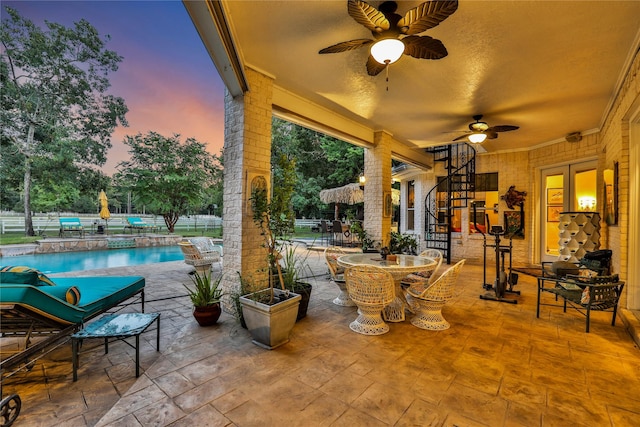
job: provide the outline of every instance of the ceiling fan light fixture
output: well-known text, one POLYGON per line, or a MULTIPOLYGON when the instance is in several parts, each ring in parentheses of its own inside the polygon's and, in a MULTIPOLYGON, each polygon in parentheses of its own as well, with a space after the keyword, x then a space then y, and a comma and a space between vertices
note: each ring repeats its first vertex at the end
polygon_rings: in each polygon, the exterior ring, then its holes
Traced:
POLYGON ((404 53, 405 47, 404 43, 400 40, 395 38, 389 38, 380 40, 373 44, 370 50, 370 52, 374 59, 381 64, 391 64, 397 61, 402 55, 404 53))
POLYGON ((476 132, 469 135, 468 138, 470 142, 476 144, 484 142, 488 136, 484 133, 480 132, 476 132))

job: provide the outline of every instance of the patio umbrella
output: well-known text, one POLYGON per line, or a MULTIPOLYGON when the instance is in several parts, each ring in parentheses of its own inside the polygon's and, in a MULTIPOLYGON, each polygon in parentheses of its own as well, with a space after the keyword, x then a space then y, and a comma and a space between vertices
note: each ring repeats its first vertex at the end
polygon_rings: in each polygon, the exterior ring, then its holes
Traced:
POLYGON ((100 205, 101 207, 100 214, 100 218, 106 221, 110 218, 110 213, 108 207, 108 200, 106 194, 102 189, 99 196, 100 205))
POLYGON ((338 220, 338 204, 342 203, 351 205, 364 202, 364 191, 360 188, 360 184, 356 183, 352 183, 341 187, 321 190, 319 194, 320 198, 323 203, 335 203, 335 209, 334 218, 338 220))
POLYGON ((364 191, 360 189, 360 185, 356 183, 352 183, 341 187, 321 190, 319 195, 322 202, 327 203, 342 203, 351 205, 364 202, 364 191))

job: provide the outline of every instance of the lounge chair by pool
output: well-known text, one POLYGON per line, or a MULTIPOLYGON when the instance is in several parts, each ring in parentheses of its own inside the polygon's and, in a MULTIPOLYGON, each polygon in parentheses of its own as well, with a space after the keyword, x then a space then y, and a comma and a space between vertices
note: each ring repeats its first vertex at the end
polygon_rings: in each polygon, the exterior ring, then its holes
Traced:
POLYGON ((124 226, 125 232, 128 230, 132 233, 135 229, 138 233, 147 231, 152 232, 158 232, 160 229, 160 227, 155 225, 149 224, 140 217, 127 217, 127 223, 129 224, 124 226))
POLYGON ((9 337, 24 339, 24 344, 19 345, 19 350, 8 355, 3 353, 0 368, 3 376, 12 374, 11 369, 26 366, 51 350, 67 342, 72 334, 82 328, 86 322, 120 305, 128 305, 140 301, 144 313, 144 296, 145 278, 137 276, 73 277, 50 279, 37 271, 26 267, 0 267, 0 335, 3 339, 9 337), (134 297, 132 302, 124 302, 134 297))
POLYGON ((80 238, 84 236, 84 228, 79 218, 75 217, 71 217, 69 218, 59 218, 60 226, 59 237, 63 237, 68 234, 72 236, 76 232, 80 238))

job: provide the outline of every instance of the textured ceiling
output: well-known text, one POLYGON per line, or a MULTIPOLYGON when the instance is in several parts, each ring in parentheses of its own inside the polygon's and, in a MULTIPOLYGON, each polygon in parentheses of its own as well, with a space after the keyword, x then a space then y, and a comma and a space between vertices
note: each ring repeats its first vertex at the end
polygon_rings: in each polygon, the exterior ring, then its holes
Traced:
MULTIPOLYGON (((423 60, 406 56, 390 66, 388 85, 384 72, 375 77, 368 76, 366 70, 367 48, 347 52, 319 55, 318 50, 342 41, 370 37, 371 33, 347 15, 347 1, 222 1, 242 62, 273 76, 278 87, 352 119, 374 130, 387 130, 399 141, 417 147, 444 144, 461 135, 475 114, 482 114, 489 126, 507 124, 520 126, 520 130, 499 134, 498 138, 482 144, 489 151, 523 149, 563 138, 566 134, 577 131, 587 133, 599 128, 633 52, 638 48, 640 1, 461 1, 456 12, 438 26, 423 33, 443 42, 450 55, 440 60, 423 60)), ((400 1, 397 12, 401 15, 422 2, 400 1)), ((377 7, 381 2, 369 2, 377 7)))

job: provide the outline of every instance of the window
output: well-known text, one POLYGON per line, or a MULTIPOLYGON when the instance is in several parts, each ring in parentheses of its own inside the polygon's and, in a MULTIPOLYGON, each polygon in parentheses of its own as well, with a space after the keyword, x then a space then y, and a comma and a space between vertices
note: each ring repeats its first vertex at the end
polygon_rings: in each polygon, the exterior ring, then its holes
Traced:
POLYGON ((498 215, 498 204, 499 200, 498 189, 498 172, 488 173, 476 174, 475 179, 476 193, 475 191, 476 213, 474 219, 474 211, 471 205, 469 209, 469 233, 476 233, 478 229, 483 232, 488 231, 490 226, 499 224, 498 215))

